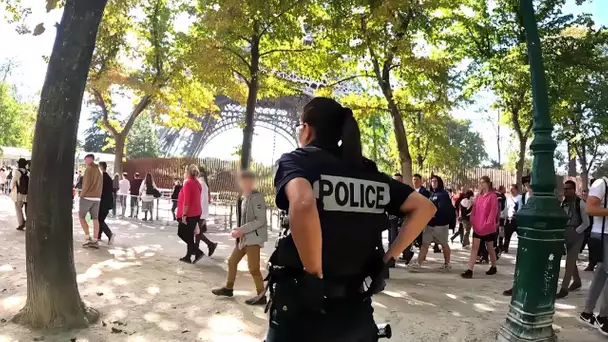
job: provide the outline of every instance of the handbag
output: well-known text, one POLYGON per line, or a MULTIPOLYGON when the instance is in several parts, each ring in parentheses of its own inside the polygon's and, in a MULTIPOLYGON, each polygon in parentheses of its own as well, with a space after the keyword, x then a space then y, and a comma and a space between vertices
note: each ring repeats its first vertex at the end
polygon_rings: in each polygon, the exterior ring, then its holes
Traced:
POLYGON ((161 195, 160 191, 156 188, 155 188, 151 191, 154 198, 160 198, 161 196, 161 195))
MULTIPOLYGON (((592 263, 599 263, 604 261, 604 237, 605 233, 606 217, 604 216, 602 220, 602 227, 601 234, 600 238, 595 237, 591 236, 588 242, 589 252, 589 261, 592 263)), ((608 194, 608 184, 605 178, 603 180, 605 185, 604 208, 608 207, 607 206, 608 194)))

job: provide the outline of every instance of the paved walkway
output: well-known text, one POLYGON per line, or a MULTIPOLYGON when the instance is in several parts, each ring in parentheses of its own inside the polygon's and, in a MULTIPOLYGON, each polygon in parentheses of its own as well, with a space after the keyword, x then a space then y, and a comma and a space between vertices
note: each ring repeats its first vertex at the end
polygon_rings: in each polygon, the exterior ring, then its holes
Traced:
MULTIPOLYGON (((84 238, 76 219, 74 224, 75 240, 75 261, 81 295, 86 303, 100 310, 103 320, 86 330, 57 334, 42 334, 5 322, 22 307, 25 300, 26 288, 24 234, 15 230, 13 207, 7 198, 0 196, 0 341, 29 341, 44 335, 46 341, 68 341, 74 337, 79 341, 205 341, 238 342, 261 341, 266 329, 266 318, 262 308, 250 307, 242 302, 253 294, 253 284, 247 273, 246 263, 242 262, 237 280, 235 297, 230 299, 217 298, 210 294, 210 288, 223 284, 226 266, 225 261, 235 243, 223 227, 211 226, 209 237, 221 243, 213 258, 205 258, 197 265, 186 265, 176 260, 184 254, 185 246, 176 235, 176 227, 172 225, 150 225, 140 222, 121 220, 109 220, 109 224, 117 234, 116 245, 95 250, 81 248, 80 243, 84 238)), ((474 280, 462 280, 458 274, 464 269, 469 254, 456 243, 453 254, 453 272, 440 274, 436 269, 441 265, 442 255, 430 253, 430 264, 422 273, 410 273, 401 265, 392 271, 387 290, 373 298, 377 322, 391 322, 394 333, 393 341, 472 341, 487 342, 495 340, 497 331, 504 321, 510 299, 502 296, 502 291, 511 286, 515 260, 515 255, 505 255, 498 263, 499 273, 495 276, 485 276, 486 266, 479 267, 474 280)), ((555 326, 561 341, 589 342, 602 340, 602 336, 579 323, 576 319, 584 301, 591 275, 585 271, 583 289, 556 304, 555 326)), ((275 244, 271 242, 264 247, 262 258, 267 259, 275 244)))

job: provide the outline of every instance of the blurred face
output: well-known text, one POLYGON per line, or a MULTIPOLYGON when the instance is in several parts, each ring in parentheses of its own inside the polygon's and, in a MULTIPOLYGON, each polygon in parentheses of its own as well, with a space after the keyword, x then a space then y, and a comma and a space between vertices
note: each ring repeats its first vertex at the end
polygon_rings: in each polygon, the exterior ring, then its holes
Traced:
POLYGON ((575 196, 576 195, 576 191, 575 186, 574 186, 571 184, 564 184, 564 196, 568 198, 571 198, 575 196))
POLYGON ((239 182, 239 186, 240 188, 243 193, 249 193, 253 190, 254 184, 254 180, 251 178, 243 177, 245 178, 240 178, 239 182))
POLYGON ((479 183, 480 189, 484 191, 488 191, 489 189, 489 183, 483 179, 480 179, 479 183))
POLYGON ((412 182, 414 186, 416 189, 421 187, 422 185, 422 179, 419 177, 413 177, 412 180, 412 182))
POLYGON ((93 162, 93 158, 89 157, 88 157, 84 159, 84 162, 86 166, 88 166, 92 164, 93 162))
POLYGON ((296 128, 296 133, 298 137, 299 146, 304 147, 310 143, 314 138, 313 133, 310 126, 308 124, 304 123, 300 123, 296 128))
POLYGON ((436 189, 438 186, 438 180, 436 178, 432 178, 430 182, 431 183, 431 187, 434 189, 436 189))
POLYGON ((513 197, 517 196, 518 192, 518 191, 515 187, 511 187, 510 192, 513 197))

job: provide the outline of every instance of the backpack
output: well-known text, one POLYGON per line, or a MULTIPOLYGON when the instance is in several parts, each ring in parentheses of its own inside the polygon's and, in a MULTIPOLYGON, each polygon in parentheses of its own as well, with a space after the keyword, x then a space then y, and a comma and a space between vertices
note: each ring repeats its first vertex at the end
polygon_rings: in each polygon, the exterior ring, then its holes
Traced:
POLYGON ((21 176, 18 181, 17 184, 17 190, 18 194, 28 195, 29 180, 29 176, 27 170, 23 169, 19 169, 21 176))

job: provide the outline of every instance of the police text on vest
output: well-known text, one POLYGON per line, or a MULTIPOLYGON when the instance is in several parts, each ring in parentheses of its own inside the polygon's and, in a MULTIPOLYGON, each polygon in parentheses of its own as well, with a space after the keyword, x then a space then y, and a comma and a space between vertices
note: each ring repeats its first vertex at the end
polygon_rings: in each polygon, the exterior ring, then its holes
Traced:
POLYGON ((321 175, 320 180, 314 182, 313 189, 316 198, 322 202, 324 210, 329 211, 336 211, 380 214, 384 212, 386 206, 390 201, 390 190, 389 185, 385 183, 368 180, 338 176, 321 175))

